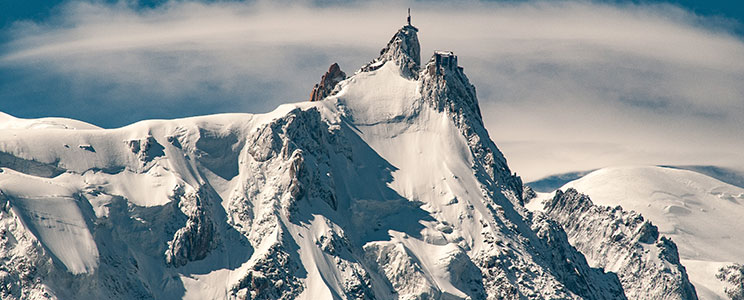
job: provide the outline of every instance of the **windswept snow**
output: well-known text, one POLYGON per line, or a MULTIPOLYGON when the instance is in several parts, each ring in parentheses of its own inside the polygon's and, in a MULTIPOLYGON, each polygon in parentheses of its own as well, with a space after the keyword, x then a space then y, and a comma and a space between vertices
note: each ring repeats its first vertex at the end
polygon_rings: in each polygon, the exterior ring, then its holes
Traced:
POLYGON ((65 184, 65 176, 60 176, 54 180, 50 180, 26 175, 7 169, 0 169, 4 172, 0 173, 0 200, 3 205, 7 205, 19 216, 23 223, 40 241, 65 267, 70 273, 77 274, 91 272, 97 267, 99 254, 95 243, 88 229, 87 223, 90 219, 83 216, 83 210, 80 206, 84 204, 76 193, 75 189, 65 184))

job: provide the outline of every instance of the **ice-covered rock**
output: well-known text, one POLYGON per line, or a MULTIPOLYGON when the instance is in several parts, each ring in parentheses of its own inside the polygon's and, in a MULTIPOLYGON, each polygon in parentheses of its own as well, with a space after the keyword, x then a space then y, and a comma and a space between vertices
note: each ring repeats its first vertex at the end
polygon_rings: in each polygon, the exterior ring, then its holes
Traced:
POLYGON ((562 225, 568 234, 569 242, 584 254, 590 265, 618 275, 628 299, 697 299, 695 289, 689 281, 685 268, 680 262, 676 245, 669 239, 660 235, 657 228, 637 213, 624 211, 619 207, 614 208, 597 206, 586 196, 573 189, 569 189, 564 192, 559 190, 553 198, 545 203, 545 213, 562 225))
POLYGON ((416 79, 418 76, 421 58, 420 53, 420 45, 418 39, 418 29, 410 25, 406 25, 397 31, 385 47, 380 52, 380 56, 361 68, 360 72, 367 72, 377 70, 389 61, 394 62, 398 67, 402 75, 408 78, 416 79))
POLYGON ((729 298, 733 300, 740 300, 744 299, 744 265, 740 264, 733 264, 724 267, 720 269, 716 277, 727 284, 724 291, 729 298))
POLYGON ((158 143, 156 139, 152 136, 148 136, 141 139, 136 139, 125 141, 130 148, 133 154, 135 154, 139 160, 140 160, 144 163, 147 163, 158 157, 166 155, 163 151, 164 147, 158 143))
POLYGON ((595 205, 614 207, 620 205, 627 211, 634 210, 658 227, 659 233, 673 240, 678 247, 680 260, 701 299, 727 299, 723 283, 715 278, 720 267, 744 260, 744 232, 730 229, 744 227, 744 221, 741 217, 744 213, 744 189, 726 182, 736 182, 734 173, 710 167, 698 167, 687 170, 678 168, 655 166, 618 166, 604 168, 583 174, 580 178, 567 183, 562 189, 573 188, 589 196, 595 205), (711 174, 704 173, 711 170, 718 170, 711 174))
POLYGON ((494 185, 487 189, 494 191, 499 190, 514 193, 509 197, 513 202, 523 205, 522 194, 522 181, 516 174, 512 174, 503 155, 491 139, 484 126, 474 86, 470 83, 462 68, 458 64, 457 57, 453 52, 445 51, 436 51, 423 70, 420 81, 420 92, 424 101, 431 105, 438 111, 448 114, 467 140, 476 161, 474 168, 480 169, 489 176, 482 179, 482 183, 487 186, 494 185))
POLYGON ((0 286, 0 298, 5 299, 57 299, 55 293, 45 284, 43 280, 53 266, 51 259, 43 248, 43 246, 32 233, 26 230, 21 220, 11 209, 7 198, 0 192, 0 239, 0 286))
POLYGON ((187 219, 184 226, 176 231, 165 252, 165 263, 177 267, 182 266, 189 262, 204 259, 207 255, 215 247, 217 237, 206 205, 207 189, 201 189, 198 191, 184 191, 184 187, 180 185, 175 188, 173 193, 174 205, 178 206, 187 219))

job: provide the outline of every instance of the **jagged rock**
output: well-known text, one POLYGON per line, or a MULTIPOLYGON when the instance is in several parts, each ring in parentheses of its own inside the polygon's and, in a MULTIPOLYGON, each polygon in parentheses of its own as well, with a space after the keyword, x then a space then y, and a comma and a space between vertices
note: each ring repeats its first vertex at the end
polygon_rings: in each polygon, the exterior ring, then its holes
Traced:
POLYGON ((296 263, 279 242, 270 247, 262 257, 258 258, 247 272, 230 291, 232 297, 239 299, 262 300, 288 300, 295 299, 305 288, 302 282, 294 275, 301 267, 296 263))
POLYGON ((462 124, 469 121, 476 122, 482 126, 482 117, 477 98, 475 88, 469 81, 467 77, 464 73, 464 69, 458 65, 458 58, 453 52, 447 51, 436 51, 424 68, 421 89, 423 97, 433 105, 440 111, 449 111, 453 116, 457 116, 456 122, 462 124))
POLYGON ((724 267, 720 269, 718 274, 716 274, 716 278, 728 284, 725 288, 725 292, 728 297, 733 300, 744 300, 744 265, 735 263, 731 265, 724 267))
POLYGON ((617 275, 613 273, 606 273, 601 269, 591 268, 586 261, 585 257, 573 247, 569 243, 567 235, 557 223, 549 219, 543 214, 536 214, 531 225, 531 229, 536 232, 538 237, 545 241, 550 252, 543 256, 549 259, 553 271, 570 290, 586 299, 627 299, 624 293, 623 288, 617 275))
POLYGON ((330 257, 336 258, 334 261, 339 268, 343 273, 345 280, 343 283, 343 290, 349 299, 376 299, 374 291, 372 288, 373 283, 370 274, 363 265, 358 262, 351 261, 345 258, 353 257, 354 253, 351 249, 354 247, 341 229, 334 226, 328 222, 328 225, 334 228, 328 230, 319 236, 315 244, 326 254, 330 257))
POLYGON ((30 232, 25 230, 23 223, 10 207, 8 200, 0 190, 0 199, 4 205, 0 209, 0 299, 18 300, 23 299, 57 299, 56 295, 45 283, 42 278, 54 268, 51 259, 41 244, 30 232))
POLYGON ((524 203, 527 203, 536 198, 537 198, 538 195, 537 194, 531 187, 527 185, 523 185, 523 189, 522 198, 524 203))
POLYGON ((126 142, 133 153, 137 156, 139 160, 145 163, 152 161, 154 158, 164 156, 164 147, 160 144, 157 141, 153 136, 149 135, 145 138, 126 141, 126 142))
POLYGON ((333 63, 329 68, 329 69, 322 77, 320 83, 316 84, 313 89, 311 93, 309 101, 318 101, 322 100, 331 95, 334 88, 338 83, 346 78, 346 74, 342 71, 337 63, 333 63))
POLYGON ((187 216, 186 224, 175 233, 171 241, 168 242, 168 247, 165 253, 165 261, 167 265, 178 267, 185 265, 189 262, 204 259, 211 250, 215 248, 216 244, 215 230, 204 201, 207 196, 207 189, 201 189, 196 192, 185 192, 184 187, 179 185, 174 190, 174 198, 181 211, 187 216))
POLYGON ((417 35, 418 29, 410 25, 406 25, 396 32, 396 33, 388 43, 380 52, 379 57, 361 68, 360 71, 365 72, 377 70, 387 62, 392 61, 396 63, 400 70, 402 75, 408 78, 417 79, 420 66, 420 47, 417 35))
POLYGON ((570 243, 584 254, 591 266, 602 268, 607 272, 613 272, 619 277, 628 299, 697 299, 694 286, 690 283, 684 266, 680 264, 676 246, 671 240, 659 235, 657 228, 637 213, 624 211, 619 207, 612 208, 595 206, 587 196, 579 193, 573 188, 563 192, 559 190, 553 198, 545 203, 545 213, 562 225, 568 235, 570 243))
POLYGON ((489 176, 489 180, 483 182, 485 186, 492 185, 498 186, 490 189, 501 189, 511 191, 513 195, 509 198, 516 204, 524 206, 521 177, 511 173, 504 156, 491 139, 483 124, 482 117, 474 87, 469 81, 462 68, 458 65, 457 58, 453 52, 436 51, 421 73, 419 89, 424 101, 439 111, 447 113, 467 138, 471 151, 477 159, 474 168, 482 169, 489 176))

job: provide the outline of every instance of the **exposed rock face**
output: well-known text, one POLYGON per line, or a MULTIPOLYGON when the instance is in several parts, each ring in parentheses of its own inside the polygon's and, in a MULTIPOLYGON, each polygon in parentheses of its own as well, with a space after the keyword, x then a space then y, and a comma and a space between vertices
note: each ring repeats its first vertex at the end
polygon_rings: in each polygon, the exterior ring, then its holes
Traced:
POLYGON ((175 233, 172 240, 168 242, 168 247, 165 253, 165 260, 166 264, 176 267, 183 266, 189 262, 204 259, 210 251, 216 246, 214 225, 208 215, 209 213, 205 205, 206 189, 202 189, 197 192, 185 192, 183 186, 177 186, 174 191, 174 204, 178 205, 181 211, 187 217, 186 224, 175 233))
POLYGON ((380 52, 380 56, 360 69, 360 71, 364 72, 376 70, 389 61, 394 61, 400 69, 402 75, 408 78, 417 79, 420 66, 420 46, 417 35, 418 29, 410 25, 406 25, 397 32, 388 43, 380 52))
POLYGON ((680 264, 676 245, 664 236, 660 236, 656 227, 637 213, 624 211, 619 207, 614 208, 595 206, 587 196, 579 193, 572 188, 565 192, 557 191, 555 197, 545 204, 545 213, 563 226, 572 245, 585 255, 589 264, 617 274, 629 299, 697 299, 695 289, 688 279, 685 268, 680 264))
POLYGON ((255 261, 245 275, 231 288, 230 293, 231 298, 241 299, 272 300, 278 299, 285 300, 291 300, 296 298, 306 288, 301 281, 293 275, 302 268, 296 261, 292 260, 290 255, 281 243, 276 243, 269 248, 265 253, 255 261))
POLYGON ((725 287, 725 292, 728 297, 733 300, 744 300, 744 265, 740 264, 734 264, 721 268, 716 276, 719 280, 723 281, 730 286, 725 287))
POLYGON ((469 81, 462 68, 458 65, 457 56, 450 52, 437 51, 423 69, 420 80, 420 91, 424 101, 433 106, 439 111, 447 113, 467 138, 471 150, 477 159, 474 168, 481 169, 488 175, 488 179, 483 180, 483 185, 490 186, 487 190, 500 190, 513 191, 513 195, 510 199, 516 204, 523 205, 522 194, 523 185, 520 177, 511 173, 504 156, 491 139, 484 126, 474 86, 469 81))
POLYGON ((548 247, 544 257, 548 258, 556 276, 571 290, 585 299, 627 299, 617 275, 613 273, 605 273, 602 269, 589 267, 584 256, 569 244, 567 233, 554 221, 549 219, 543 214, 535 214, 530 228, 535 231, 538 237, 546 243, 548 247))
MULTIPOLYGON (((334 146, 338 133, 330 129, 321 118, 317 109, 301 110, 296 108, 284 116, 261 126, 247 138, 249 142, 241 159, 244 170, 238 194, 227 203, 228 223, 239 230, 256 247, 269 249, 255 254, 258 258, 249 264, 249 270, 231 290, 230 294, 240 299, 294 299, 307 288, 300 275, 307 273, 297 252, 296 238, 286 228, 308 218, 301 209, 310 206, 316 209, 336 209, 333 178, 330 174, 329 161, 335 154, 344 157, 341 147, 334 146)), ((339 227, 321 237, 312 247, 318 247, 330 257, 339 257, 328 264, 336 268, 342 268, 347 271, 342 279, 348 295, 359 294, 366 297, 372 294, 364 290, 370 283, 358 279, 368 277, 364 266, 350 258, 355 251, 347 244, 341 244, 335 248, 327 243, 326 235, 342 240, 346 239, 339 227)), ((361 300, 365 297, 353 297, 361 300)))
POLYGON ((532 200, 538 197, 537 193, 529 186, 527 185, 523 185, 523 189, 522 198, 524 203, 527 203, 532 200))
POLYGON ((146 138, 126 141, 132 152, 136 155, 138 159, 144 163, 147 163, 153 160, 154 158, 164 156, 165 154, 163 151, 164 147, 158 143, 156 139, 151 136, 144 137, 146 138))
POLYGON ((316 84, 313 89, 311 93, 309 101, 318 101, 322 100, 331 95, 334 88, 338 83, 346 78, 346 74, 342 71, 337 63, 333 63, 329 68, 329 69, 322 77, 320 83, 316 84))

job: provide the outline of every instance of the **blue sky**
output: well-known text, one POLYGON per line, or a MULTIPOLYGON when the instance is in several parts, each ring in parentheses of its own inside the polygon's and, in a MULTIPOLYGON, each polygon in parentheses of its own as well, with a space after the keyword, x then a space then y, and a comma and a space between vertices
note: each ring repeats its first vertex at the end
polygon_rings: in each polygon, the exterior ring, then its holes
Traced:
MULTIPOLYGON (((14 21, 27 20, 41 20, 49 18, 54 12, 54 8, 68 1, 52 0, 7 0, 0 2, 0 26, 6 27, 14 21)), ((705 16, 715 16, 739 21, 744 20, 744 3, 739 1, 725 0, 710 0, 706 1, 696 0, 645 1, 632 1, 615 0, 611 1, 598 1, 602 2, 623 4, 628 3, 668 3, 680 6, 697 14, 705 16)), ((145 1, 133 1, 137 6, 146 7, 153 7, 161 5, 168 1, 162 0, 149 0, 145 1)), ((101 2, 107 2, 112 3, 117 1, 98 1, 101 2)))
POLYGON ((306 100, 312 87, 331 63, 336 62, 349 74, 373 58, 395 30, 405 22, 405 8, 412 6, 414 23, 420 28, 423 61, 435 49, 454 50, 478 91, 486 126, 514 169, 529 179, 558 172, 589 169, 618 164, 711 164, 744 168, 744 149, 744 45, 740 23, 744 18, 743 5, 728 1, 633 2, 625 1, 585 2, 569 1, 447 2, 325 3, 255 2, 149 2, 144 5, 107 1, 87 2, 0 1, 0 111, 24 118, 55 116, 74 118, 109 128, 123 126, 143 119, 183 117, 224 112, 267 112, 282 103, 306 100))

